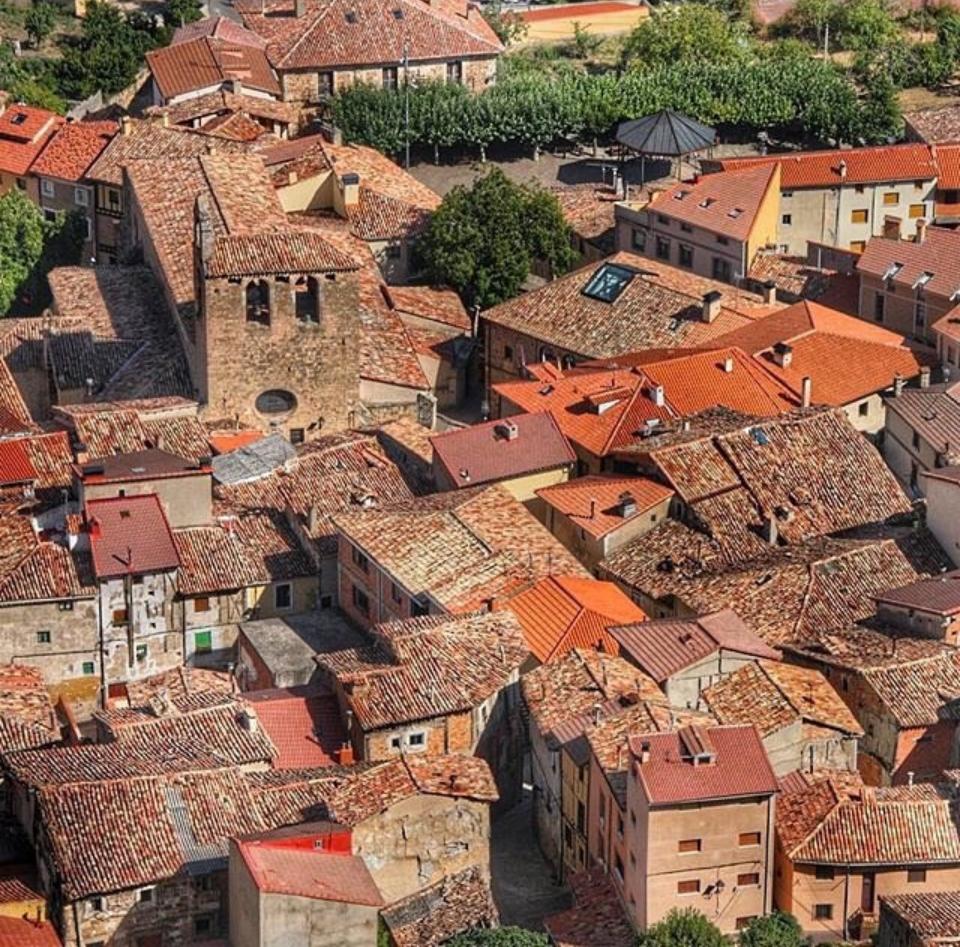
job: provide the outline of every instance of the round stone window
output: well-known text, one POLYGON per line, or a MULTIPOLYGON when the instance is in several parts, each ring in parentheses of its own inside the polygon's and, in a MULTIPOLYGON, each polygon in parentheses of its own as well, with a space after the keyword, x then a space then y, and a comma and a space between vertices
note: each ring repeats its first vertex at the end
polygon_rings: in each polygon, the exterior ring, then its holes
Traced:
POLYGON ((292 413, 296 408, 298 402, 293 394, 281 389, 272 389, 262 392, 257 398, 255 404, 256 410, 263 415, 273 416, 292 413))

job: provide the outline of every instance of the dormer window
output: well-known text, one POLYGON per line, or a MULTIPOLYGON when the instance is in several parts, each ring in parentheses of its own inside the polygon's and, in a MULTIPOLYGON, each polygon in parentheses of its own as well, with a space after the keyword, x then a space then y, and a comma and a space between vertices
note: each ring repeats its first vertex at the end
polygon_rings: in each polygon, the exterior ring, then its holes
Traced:
POLYGON ((921 292, 927 284, 932 280, 933 274, 929 272, 923 272, 914 283, 912 288, 921 292))
POLYGON ((895 262, 889 266, 883 275, 883 280, 886 281, 894 279, 900 272, 903 268, 903 264, 895 262))

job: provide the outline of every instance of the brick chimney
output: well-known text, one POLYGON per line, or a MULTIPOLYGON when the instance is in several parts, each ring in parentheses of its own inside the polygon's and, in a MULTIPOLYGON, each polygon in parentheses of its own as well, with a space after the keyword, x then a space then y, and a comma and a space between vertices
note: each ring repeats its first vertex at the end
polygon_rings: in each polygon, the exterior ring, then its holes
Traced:
POLYGON ((925 240, 928 221, 924 218, 917 219, 915 224, 916 232, 915 242, 918 244, 923 244, 925 240))
POLYGON ((919 387, 923 389, 929 388, 931 381, 931 368, 927 364, 921 367, 919 374, 919 387))

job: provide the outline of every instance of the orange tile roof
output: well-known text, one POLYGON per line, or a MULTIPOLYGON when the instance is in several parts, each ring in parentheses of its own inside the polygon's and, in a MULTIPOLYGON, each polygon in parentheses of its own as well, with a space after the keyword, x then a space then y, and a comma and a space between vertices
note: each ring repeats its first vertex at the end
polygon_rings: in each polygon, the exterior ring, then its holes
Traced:
POLYGON ((779 163, 781 167, 781 190, 812 187, 819 188, 836 186, 841 183, 849 185, 899 181, 921 180, 928 181, 937 177, 937 168, 927 145, 910 143, 898 145, 824 151, 810 151, 754 157, 722 159, 716 163, 724 170, 744 169, 759 164, 779 163), (842 174, 842 161, 845 165, 845 174, 842 174))
POLYGON ((930 278, 924 285, 925 292, 951 299, 960 292, 960 232, 942 227, 928 227, 922 243, 879 237, 871 238, 857 262, 857 271, 881 279, 885 279, 899 288, 912 292, 921 278, 929 274, 930 278))
POLYGON ((949 145, 933 145, 930 149, 936 163, 938 180, 937 185, 938 190, 951 190, 960 188, 960 144, 953 144, 949 145))
POLYGON ((648 213, 659 213, 680 221, 741 241, 749 237, 759 212, 771 188, 776 187, 779 180, 776 162, 762 164, 706 175, 694 183, 680 183, 669 189, 654 196, 647 207, 648 213))
POLYGON ((52 134, 65 121, 53 112, 17 103, 5 103, 0 99, 0 170, 13 175, 22 175, 26 173, 52 134))
POLYGON ((265 435, 261 431, 247 430, 225 432, 217 431, 210 434, 208 440, 211 448, 218 454, 228 453, 232 451, 256 442, 262 439, 265 435))
POLYGON ((644 477, 617 475, 584 476, 567 482, 539 489, 535 492, 545 503, 567 517, 579 528, 598 538, 614 531, 672 496, 673 490, 657 481, 644 477), (636 513, 624 517, 620 511, 621 498, 628 492, 636 504, 636 513))
POLYGON ((573 649, 596 649, 612 654, 618 654, 618 643, 606 632, 610 626, 645 621, 646 614, 614 584, 593 579, 568 576, 549 576, 510 600, 507 606, 519 618, 529 650, 543 664, 565 655, 573 649))
POLYGON ((524 411, 551 411, 564 435, 598 457, 640 442, 647 432, 667 422, 719 405, 752 416, 775 416, 797 407, 797 397, 781 381, 772 378, 740 349, 726 347, 715 350, 679 353, 657 361, 625 369, 615 367, 622 361, 629 365, 633 356, 609 360, 609 368, 588 372, 579 367, 562 374, 552 369, 540 382, 504 382, 493 387, 500 396, 524 411), (657 385, 664 387, 662 406, 655 401, 657 385))
POLYGON ((909 345, 904 337, 883 328, 805 300, 719 338, 718 343, 738 346, 754 356, 761 365, 799 398, 804 376, 812 380, 812 403, 839 407, 892 385, 897 375, 907 378, 915 377, 922 365, 930 362, 931 356, 909 345), (773 349, 778 342, 790 345, 790 364, 785 367, 778 364, 773 349))
POLYGON ((118 124, 113 121, 82 121, 62 124, 47 141, 46 145, 31 167, 32 174, 78 182, 109 143, 118 130, 118 124))

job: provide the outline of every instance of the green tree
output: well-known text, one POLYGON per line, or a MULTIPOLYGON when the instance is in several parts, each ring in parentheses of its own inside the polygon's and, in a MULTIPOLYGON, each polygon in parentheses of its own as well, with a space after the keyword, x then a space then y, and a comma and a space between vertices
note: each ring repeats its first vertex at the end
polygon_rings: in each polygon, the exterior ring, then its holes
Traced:
POLYGON ((6 314, 19 291, 41 259, 44 247, 44 222, 39 210, 20 191, 12 190, 0 197, 0 314, 6 314))
POLYGON ((684 62, 720 62, 741 59, 749 49, 749 43, 742 24, 730 20, 721 10, 698 3, 689 3, 667 8, 654 14, 633 30, 624 43, 622 58, 625 63, 635 63, 639 68, 684 62))
POLYGON ((201 0, 167 0, 163 15, 165 22, 168 26, 176 27, 188 23, 195 22, 203 17, 201 0))
POLYGON ((729 941, 705 915, 693 908, 678 909, 674 908, 667 914, 663 920, 651 926, 638 940, 639 947, 729 947, 729 941))
POLYGON ((518 42, 524 38, 528 32, 529 28, 526 22, 516 13, 509 11, 503 11, 501 6, 499 2, 484 6, 482 12, 483 17, 504 45, 508 46, 518 42))
POLYGON ((53 5, 43 0, 36 0, 26 12, 24 19, 24 27, 28 37, 35 48, 39 48, 45 39, 50 36, 53 31, 55 23, 55 13, 53 5))
POLYGON ((835 39, 844 49, 865 50, 877 49, 887 44, 900 34, 899 28, 885 0, 847 0, 840 8, 835 39))
POLYGON ((555 197, 539 187, 517 184, 509 180, 500 169, 494 168, 468 188, 460 186, 450 191, 434 214, 417 244, 419 261, 430 281, 453 286, 468 304, 487 308, 517 295, 536 258, 542 260, 556 272, 564 272, 576 259, 570 243, 570 233, 555 197))
POLYGON ((755 917, 739 934, 739 947, 806 947, 808 941, 804 936, 799 924, 794 916, 788 913, 776 911, 773 914, 755 917))
POLYGON ((509 926, 490 930, 484 929, 473 930, 456 936, 447 942, 447 947, 548 947, 550 942, 546 935, 534 932, 519 927, 509 926))
POLYGON ((840 0, 798 0, 796 5, 785 18, 779 32, 816 43, 818 49, 823 43, 825 30, 829 26, 831 30, 836 30, 841 12, 840 0))

